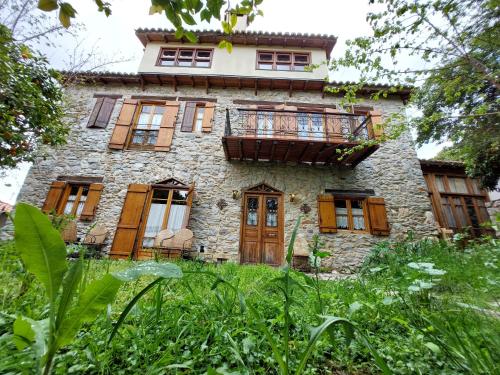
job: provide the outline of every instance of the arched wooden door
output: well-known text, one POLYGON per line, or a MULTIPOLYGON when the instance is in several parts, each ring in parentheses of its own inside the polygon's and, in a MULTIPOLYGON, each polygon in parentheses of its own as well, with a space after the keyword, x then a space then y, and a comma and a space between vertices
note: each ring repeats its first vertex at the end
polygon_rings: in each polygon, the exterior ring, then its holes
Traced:
POLYGON ((240 244, 240 262, 243 264, 252 264, 263 263, 273 265, 279 265, 283 264, 284 220, 283 193, 265 184, 261 184, 244 192, 242 206, 242 214, 240 244))

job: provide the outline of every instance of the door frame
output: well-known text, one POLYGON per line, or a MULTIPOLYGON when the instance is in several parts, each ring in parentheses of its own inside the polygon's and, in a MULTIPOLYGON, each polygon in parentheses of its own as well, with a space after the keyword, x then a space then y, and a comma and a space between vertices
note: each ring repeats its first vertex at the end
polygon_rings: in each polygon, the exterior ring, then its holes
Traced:
MULTIPOLYGON (((240 264, 250 264, 248 263, 243 263, 242 250, 243 252, 244 230, 246 219, 245 213, 246 213, 245 207, 246 207, 247 196, 251 195, 270 196, 274 196, 278 198, 278 243, 280 255, 279 263, 276 265, 282 265, 284 261, 284 214, 285 210, 284 203, 284 193, 264 183, 262 183, 250 188, 244 190, 242 194, 241 206, 240 223, 239 253, 240 261, 239 259, 240 264)), ((262 246, 262 239, 260 235, 259 240, 259 246, 262 246)), ((262 255, 261 260, 258 264, 267 264, 262 261, 262 255)))

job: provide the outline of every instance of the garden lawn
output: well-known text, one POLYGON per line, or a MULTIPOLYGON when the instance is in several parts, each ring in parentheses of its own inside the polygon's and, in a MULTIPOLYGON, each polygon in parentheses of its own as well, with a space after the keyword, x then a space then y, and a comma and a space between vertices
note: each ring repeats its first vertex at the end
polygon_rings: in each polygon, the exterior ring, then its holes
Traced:
MULTIPOLYGON (((307 345, 311 328, 324 321, 319 315, 346 317, 356 325, 395 374, 418 374, 499 373, 500 328, 498 303, 500 295, 499 244, 490 239, 464 246, 426 241, 408 241, 396 244, 384 243, 376 248, 355 280, 320 282, 321 305, 318 300, 313 280, 296 271, 292 275, 297 284, 293 293, 292 318, 289 342, 292 370, 297 367, 301 353, 307 345)), ((283 296, 275 279, 283 275, 280 269, 263 266, 242 266, 230 263, 218 266, 186 261, 178 263, 184 272, 184 278, 166 281, 148 292, 134 307, 114 338, 107 344, 113 325, 129 301, 154 278, 144 278, 122 285, 115 302, 91 324, 86 324, 72 343, 61 350, 55 358, 54 373, 121 374, 141 373, 148 374, 273 374, 279 371, 268 341, 248 310, 253 307, 263 318, 268 329, 283 350, 283 296), (205 272, 215 273, 219 279, 205 272)), ((13 243, 0 244, 0 373, 32 373, 35 357, 29 348, 19 351, 13 343, 13 322, 19 314, 38 320, 47 316, 47 307, 43 289, 31 275, 24 272, 13 243)), ((338 373, 367 374, 380 372, 366 346, 357 338, 351 341, 341 327, 335 327, 330 334, 322 336, 305 368, 305 373, 316 374, 338 373)), ((86 260, 84 278, 86 283, 104 274, 131 267, 132 261, 86 260)))

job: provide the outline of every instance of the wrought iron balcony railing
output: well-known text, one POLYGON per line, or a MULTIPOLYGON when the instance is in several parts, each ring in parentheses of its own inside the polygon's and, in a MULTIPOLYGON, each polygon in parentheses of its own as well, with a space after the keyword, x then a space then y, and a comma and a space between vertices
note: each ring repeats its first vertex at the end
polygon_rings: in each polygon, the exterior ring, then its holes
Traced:
POLYGON ((225 136, 248 137, 268 139, 288 139, 337 143, 351 142, 355 143, 374 138, 373 130, 369 116, 347 113, 323 113, 310 111, 293 111, 285 110, 281 111, 258 109, 227 109, 225 136))

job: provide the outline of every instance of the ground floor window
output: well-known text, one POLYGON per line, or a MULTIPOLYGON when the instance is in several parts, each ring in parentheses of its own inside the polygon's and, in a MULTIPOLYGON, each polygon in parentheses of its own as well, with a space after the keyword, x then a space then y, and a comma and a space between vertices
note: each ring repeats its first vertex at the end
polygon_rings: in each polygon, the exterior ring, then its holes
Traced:
POLYGON ((82 213, 89 190, 89 185, 78 185, 68 184, 66 193, 63 197, 62 205, 63 209, 63 213, 66 215, 78 216, 82 213))
POLYGON ((364 206, 365 208, 364 200, 360 199, 335 199, 335 204, 336 218, 337 228, 340 229, 362 231, 366 230, 365 221, 365 213, 364 206))
POLYGON ((189 190, 181 190, 156 188, 152 190, 151 199, 147 213, 147 218, 142 243, 143 248, 152 247, 155 238, 161 230, 168 229, 175 232, 181 229, 187 220, 186 216, 189 215, 188 198, 189 190))

